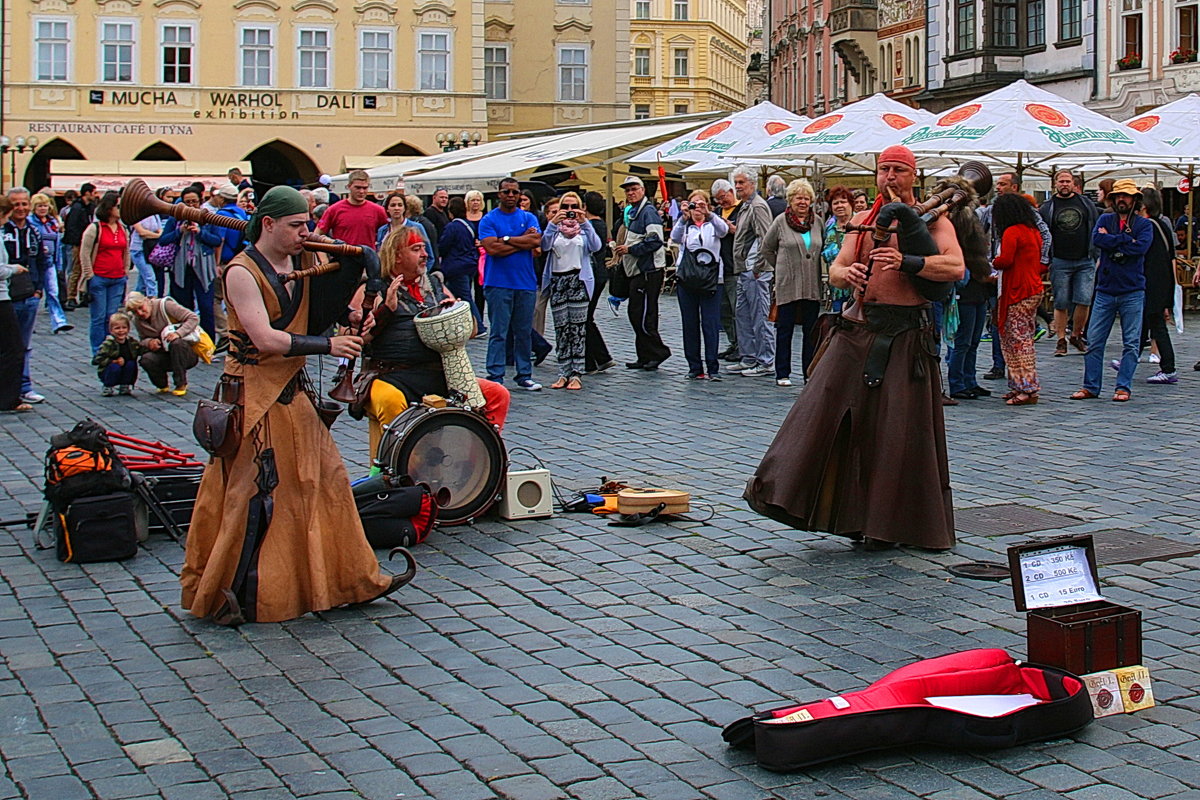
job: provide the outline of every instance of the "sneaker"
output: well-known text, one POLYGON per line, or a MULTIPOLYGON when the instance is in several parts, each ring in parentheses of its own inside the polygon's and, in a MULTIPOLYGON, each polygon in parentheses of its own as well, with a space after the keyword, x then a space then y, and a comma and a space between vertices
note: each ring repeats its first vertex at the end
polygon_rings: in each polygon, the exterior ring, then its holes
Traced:
POLYGON ((1060 338, 1057 342, 1054 354, 1055 358, 1067 355, 1068 346, 1068 342, 1066 338, 1060 338))
POLYGON ((789 387, 793 385, 790 378, 780 378, 776 380, 776 385, 782 387, 789 387))
POLYGON ((22 394, 21 399, 22 402, 30 404, 39 404, 44 402, 46 398, 42 395, 34 391, 30 391, 22 394))
POLYGON ((1156 364, 1161 363, 1161 357, 1155 353, 1151 353, 1148 360, 1152 364, 1156 364))
POLYGON ((758 377, 773 374, 773 368, 763 365, 758 365, 741 370, 740 374, 743 376, 752 377, 758 377))
POLYGON ((1165 373, 1160 371, 1146 380, 1147 384, 1174 384, 1178 382, 1178 377, 1177 372, 1165 373))
POLYGON ((702 373, 690 373, 685 376, 685 380, 690 381, 704 381, 708 380, 707 374, 702 373))
POLYGON ((174 395, 180 397, 186 396, 188 390, 188 386, 184 385, 186 386, 178 387, 170 392, 174 395))
POLYGON ((981 336, 980 341, 982 343, 989 343, 992 341, 992 337, 990 333, 985 331, 981 336))
POLYGON ((727 372, 739 373, 756 367, 755 365, 747 364, 740 362, 726 368, 727 372))
POLYGON ((119 395, 127 396, 131 396, 133 393, 133 387, 129 385, 120 385, 116 388, 119 395))
POLYGON ((1119 371, 1121 364, 1121 359, 1112 359, 1109 363, 1110 367, 1115 371, 1119 371))
POLYGON ((1071 335, 1069 339, 1070 344, 1076 348, 1080 353, 1086 353, 1088 347, 1086 338, 1082 335, 1071 335))
POLYGON ((731 354, 719 356, 721 360, 727 363, 739 363, 741 359, 739 353, 729 353, 731 354))
POLYGON ((993 369, 985 373, 982 377, 987 380, 995 380, 1004 379, 1006 376, 1004 372, 993 369))
POLYGON ((708 377, 708 382, 719 382, 723 381, 722 376, 718 373, 711 373, 708 377))
POLYGON ((1039 341, 1045 337, 1048 333, 1048 329, 1039 327, 1036 331, 1033 337, 1034 341, 1039 341))
POLYGON ((103 397, 113 397, 116 393, 115 387, 110 386, 104 386, 101 393, 103 397))
POLYGON ((57 334, 64 333, 68 332, 74 329, 74 326, 70 324, 63 324, 53 330, 53 334, 57 334))
POLYGON ((170 387, 166 386, 156 388, 156 394, 166 394, 171 392, 170 387))
POLYGON ((534 392, 542 390, 542 385, 528 378, 516 382, 516 386, 522 390, 534 392))

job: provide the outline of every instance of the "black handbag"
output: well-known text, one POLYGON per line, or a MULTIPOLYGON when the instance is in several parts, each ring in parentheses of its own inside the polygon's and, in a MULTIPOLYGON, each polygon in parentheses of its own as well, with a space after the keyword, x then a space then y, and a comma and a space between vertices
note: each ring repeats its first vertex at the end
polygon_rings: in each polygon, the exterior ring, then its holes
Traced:
POLYGON ((71 563, 88 563, 124 560, 136 555, 138 547, 138 529, 134 495, 130 490, 109 494, 78 498, 69 504, 64 512, 55 514, 56 554, 59 561, 71 563))
POLYGON ((428 486, 394 486, 386 476, 377 476, 360 482, 353 487, 354 498, 367 540, 374 549, 390 549, 396 547, 408 547, 424 542, 437 520, 437 504, 428 486))
POLYGON ((683 248, 680 255, 679 263, 675 274, 676 282, 689 292, 707 294, 715 292, 720 280, 718 259, 709 251, 702 248, 695 251, 683 248))

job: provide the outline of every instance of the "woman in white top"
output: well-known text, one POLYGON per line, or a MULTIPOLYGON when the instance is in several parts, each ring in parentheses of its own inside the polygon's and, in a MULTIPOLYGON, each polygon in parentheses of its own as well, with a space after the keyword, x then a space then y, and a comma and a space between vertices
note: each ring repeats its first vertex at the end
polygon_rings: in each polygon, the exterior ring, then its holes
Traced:
POLYGON ((720 381, 718 356, 723 268, 720 253, 721 249, 720 240, 729 233, 729 226, 720 214, 711 212, 708 194, 702 190, 695 190, 691 194, 669 237, 681 246, 680 265, 686 256, 695 262, 700 270, 710 272, 712 277, 712 290, 685 287, 677 272, 676 290, 681 314, 685 356, 689 367, 688 380, 720 381), (704 341, 704 360, 700 354, 701 334, 704 341))
POLYGON ((554 321, 560 376, 551 389, 582 389, 580 377, 585 370, 586 328, 588 308, 594 285, 591 255, 604 247, 592 226, 585 218, 581 198, 573 191, 562 196, 559 208, 548 219, 541 246, 546 259, 540 285, 541 291, 547 295, 554 321))

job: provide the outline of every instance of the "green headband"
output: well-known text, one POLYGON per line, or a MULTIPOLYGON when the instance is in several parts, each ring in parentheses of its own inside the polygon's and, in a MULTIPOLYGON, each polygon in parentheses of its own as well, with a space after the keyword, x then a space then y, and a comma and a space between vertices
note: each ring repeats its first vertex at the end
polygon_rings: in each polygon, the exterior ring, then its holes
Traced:
POLYGON ((246 240, 255 244, 261 235, 262 225, 262 219, 266 217, 276 219, 295 214, 307 214, 309 210, 308 202, 296 189, 285 186, 276 186, 268 191, 262 198, 251 218, 246 231, 246 240))

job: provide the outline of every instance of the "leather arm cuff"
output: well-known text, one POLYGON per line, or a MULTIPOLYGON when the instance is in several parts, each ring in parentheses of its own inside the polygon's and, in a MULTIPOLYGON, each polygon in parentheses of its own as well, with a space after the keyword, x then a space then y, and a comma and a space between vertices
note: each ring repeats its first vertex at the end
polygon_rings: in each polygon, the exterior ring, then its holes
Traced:
POLYGON ((924 269, 925 265, 925 257, 917 255, 905 254, 902 258, 900 266, 901 271, 909 275, 916 275, 924 269))
POLYGON ((285 355, 289 357, 312 355, 322 355, 331 353, 332 343, 330 337, 290 334, 291 342, 289 349, 285 355))

